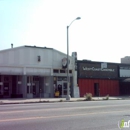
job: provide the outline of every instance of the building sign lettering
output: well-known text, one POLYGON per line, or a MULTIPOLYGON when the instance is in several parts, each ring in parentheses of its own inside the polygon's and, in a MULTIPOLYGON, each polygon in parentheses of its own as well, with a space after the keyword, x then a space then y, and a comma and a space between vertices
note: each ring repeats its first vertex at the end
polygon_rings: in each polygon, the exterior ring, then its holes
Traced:
POLYGON ((95 62, 78 62, 78 78, 108 78, 110 79, 114 78, 118 78, 118 65, 114 64, 107 63, 95 62))
POLYGON ((114 72, 114 69, 102 68, 97 68, 93 67, 89 68, 87 67, 83 67, 83 70, 90 71, 107 71, 114 72))

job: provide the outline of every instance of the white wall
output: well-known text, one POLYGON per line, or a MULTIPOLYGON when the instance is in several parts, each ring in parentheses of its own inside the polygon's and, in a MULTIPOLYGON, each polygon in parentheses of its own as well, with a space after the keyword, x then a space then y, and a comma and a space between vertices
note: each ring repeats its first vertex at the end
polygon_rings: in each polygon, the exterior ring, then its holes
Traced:
POLYGON ((33 48, 29 47, 31 48, 27 47, 23 47, 19 48, 16 48, 5 51, 0 52, 0 64, 3 65, 16 65, 14 66, 19 65, 23 66, 22 65, 28 66, 32 65, 30 66, 48 66, 49 64, 49 67, 52 63, 52 50, 47 49, 33 48), (42 61, 38 62, 37 58, 38 60, 38 56, 41 56, 41 60, 42 61))
MULTIPOLYGON (((47 75, 51 75, 52 71, 53 68, 57 69, 61 69, 62 67, 62 59, 67 55, 63 53, 53 49, 40 48, 34 47, 24 47, 24 46, 22 47, 14 48, 6 50, 0 51, 0 73, 21 74, 30 74, 47 75), (38 56, 42 57, 40 62, 38 62, 38 56)), ((73 66, 72 57, 70 57, 70 63, 69 67, 71 70, 73 66)))
MULTIPOLYGON (((62 60, 63 58, 67 58, 67 55, 58 51, 55 51, 54 49, 53 54, 52 60, 53 64, 52 62, 53 66, 53 68, 61 68, 62 66, 62 60)), ((69 67, 71 70, 73 66, 73 58, 71 57, 69 57, 70 62, 69 67)))
POLYGON ((23 68, 21 67, 8 67, 0 66, 0 73, 3 74, 13 74, 11 75, 15 74, 19 75, 23 75, 23 68))

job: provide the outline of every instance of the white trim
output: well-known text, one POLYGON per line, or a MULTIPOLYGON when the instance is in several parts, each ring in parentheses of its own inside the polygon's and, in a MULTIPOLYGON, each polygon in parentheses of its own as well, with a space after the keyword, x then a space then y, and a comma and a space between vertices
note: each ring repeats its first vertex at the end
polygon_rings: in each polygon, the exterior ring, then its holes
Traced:
POLYGON ((26 67, 24 67, 23 70, 23 74, 26 75, 26 67))
POLYGON ((51 68, 51 76, 53 76, 53 68, 51 68))

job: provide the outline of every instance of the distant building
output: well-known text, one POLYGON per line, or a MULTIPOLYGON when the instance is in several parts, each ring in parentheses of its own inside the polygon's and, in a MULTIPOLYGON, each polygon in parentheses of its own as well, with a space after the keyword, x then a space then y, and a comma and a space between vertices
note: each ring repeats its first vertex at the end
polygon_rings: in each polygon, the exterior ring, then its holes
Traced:
POLYGON ((130 64, 130 56, 126 56, 123 58, 121 58, 121 63, 126 64, 130 64))

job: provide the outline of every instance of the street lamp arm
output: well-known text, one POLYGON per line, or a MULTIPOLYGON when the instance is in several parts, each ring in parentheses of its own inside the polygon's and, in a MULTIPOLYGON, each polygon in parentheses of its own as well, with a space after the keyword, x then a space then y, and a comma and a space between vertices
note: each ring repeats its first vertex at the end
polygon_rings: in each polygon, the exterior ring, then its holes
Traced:
POLYGON ((68 29, 71 25, 76 19, 74 19, 70 24, 68 27, 67 25, 68 29))
POLYGON ((77 20, 81 19, 82 18, 78 17, 72 21, 69 25, 69 26, 66 27, 69 28, 74 21, 77 20))

